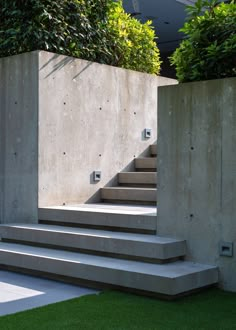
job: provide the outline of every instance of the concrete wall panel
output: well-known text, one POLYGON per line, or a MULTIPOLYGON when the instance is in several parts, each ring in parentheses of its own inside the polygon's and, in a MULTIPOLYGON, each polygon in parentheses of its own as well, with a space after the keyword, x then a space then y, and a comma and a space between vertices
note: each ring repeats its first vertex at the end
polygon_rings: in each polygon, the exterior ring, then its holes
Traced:
POLYGON ((236 155, 235 149, 236 141, 236 78, 184 84, 159 88, 159 115, 158 156, 158 232, 162 235, 169 235, 188 240, 188 253, 187 258, 200 262, 219 265, 221 273, 221 286, 226 289, 236 291, 236 265, 235 258, 236 250, 233 257, 220 256, 219 249, 219 243, 224 242, 233 243, 236 249, 236 155))
POLYGON ((90 62, 82 60, 40 51, 39 56, 39 155, 39 205, 43 206, 90 202, 99 200, 99 188, 115 182, 117 173, 125 168, 132 168, 132 158, 139 156, 152 143, 156 142, 157 118, 156 110, 157 104, 157 85, 177 83, 175 80, 136 72, 90 62), (102 180, 95 184, 92 175, 94 170, 102 170, 102 180), (151 139, 145 140, 143 134, 144 128, 151 128, 153 135, 151 139))
POLYGON ((0 162, 0 223, 19 222, 37 222, 38 189, 37 168, 38 143, 37 145, 38 125, 38 53, 34 52, 0 59, 0 162))
POLYGON ((157 85, 176 84, 176 80, 149 75, 40 51, 0 59, 0 219, 0 223, 19 222, 37 222, 37 206, 44 206, 95 201, 99 199, 99 188, 116 181, 116 173, 126 168, 132 169, 132 159, 148 151, 148 145, 156 141, 157 115, 157 85), (102 180, 95 185, 92 174, 94 170, 102 170, 102 180), (146 141, 143 134, 145 128, 151 128, 154 136, 146 141))

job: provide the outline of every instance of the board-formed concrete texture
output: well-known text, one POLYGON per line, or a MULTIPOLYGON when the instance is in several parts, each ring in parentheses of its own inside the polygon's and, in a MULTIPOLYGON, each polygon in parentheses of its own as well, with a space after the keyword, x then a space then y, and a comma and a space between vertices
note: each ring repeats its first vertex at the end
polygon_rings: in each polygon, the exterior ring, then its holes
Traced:
POLYGON ((74 203, 95 202, 99 200, 98 189, 116 182, 118 172, 126 169, 130 170, 134 166, 131 161, 145 150, 148 155, 150 145, 156 141, 157 118, 156 108, 157 104, 157 86, 177 83, 175 80, 118 68, 45 52, 39 52, 39 120, 40 124, 39 135, 39 206, 60 205, 74 203), (100 182, 94 182, 92 174, 96 170, 101 171, 101 178, 100 182), (147 140, 144 136, 145 128, 151 129, 153 135, 147 140))
POLYGON ((148 153, 148 146, 155 142, 157 121, 156 109, 157 103, 157 85, 176 84, 175 80, 113 67, 41 51, 27 53, 0 59, 0 215, 0 223, 23 222, 36 222, 38 201, 40 206, 80 203, 99 200, 99 188, 116 181, 116 174, 126 168, 129 169, 133 167, 131 160, 143 153, 148 153), (96 170, 101 171, 101 181, 93 182, 93 174, 96 170), (145 127, 152 129, 152 136, 148 139, 144 138, 145 127))
POLYGON ((235 150, 236 142, 236 78, 231 78, 210 81, 181 84, 177 86, 159 87, 159 98, 158 166, 158 234, 165 235, 187 240, 188 247, 187 252, 187 258, 195 261, 219 266, 221 286, 227 290, 236 291, 236 222, 236 154, 235 150), (232 257, 226 256, 221 256, 220 245, 226 254, 230 254, 228 250, 232 245, 226 243, 233 243, 234 249, 232 257))
POLYGON ((0 223, 17 222, 37 222, 38 190, 38 112, 38 52, 34 52, 0 59, 0 223))

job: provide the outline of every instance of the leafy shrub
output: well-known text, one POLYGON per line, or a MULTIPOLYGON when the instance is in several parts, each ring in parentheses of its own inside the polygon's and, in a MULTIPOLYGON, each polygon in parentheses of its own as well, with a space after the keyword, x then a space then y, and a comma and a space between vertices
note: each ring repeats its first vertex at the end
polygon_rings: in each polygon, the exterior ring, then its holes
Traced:
POLYGON ((151 20, 143 24, 136 19, 129 17, 131 16, 124 11, 121 1, 113 2, 113 3, 110 9, 108 26, 115 40, 114 46, 116 55, 117 65, 125 68, 132 69, 144 72, 155 73, 160 73, 160 54, 155 41, 155 33, 151 26, 151 20))
POLYGON ((0 57, 8 56, 35 50, 44 50, 98 62, 151 73, 159 73, 160 66, 159 51, 154 40, 155 37, 154 32, 149 23, 143 24, 125 13, 121 1, 115 2, 112 0, 10 0, 0 0, 0 57))
POLYGON ((194 6, 187 6, 187 11, 189 15, 188 20, 180 30, 187 36, 187 39, 183 40, 170 59, 172 64, 176 66, 177 77, 180 82, 195 81, 213 79, 236 76, 236 5, 234 0, 229 3, 222 3, 218 4, 216 0, 205 1, 203 0, 198 0, 194 6))

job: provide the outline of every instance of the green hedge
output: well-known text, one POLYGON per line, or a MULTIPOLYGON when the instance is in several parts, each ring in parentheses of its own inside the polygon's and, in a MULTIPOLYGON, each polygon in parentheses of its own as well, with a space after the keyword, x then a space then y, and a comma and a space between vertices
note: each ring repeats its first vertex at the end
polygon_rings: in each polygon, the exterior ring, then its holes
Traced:
POLYGON ((187 6, 187 10, 189 15, 188 19, 184 26, 180 31, 186 35, 187 39, 183 40, 179 46, 171 57, 171 62, 176 68, 177 77, 180 82, 196 81, 229 77, 236 76, 236 5, 234 0, 229 3, 219 3, 215 0, 208 1, 198 0, 194 6, 187 6))
POLYGON ((143 24, 125 13, 121 1, 105 0, 9 0, 0 0, 0 57, 8 56, 35 50, 44 50, 75 57, 98 62, 145 72, 158 74, 160 70, 160 64, 159 51, 155 42, 155 35, 154 31, 150 25, 150 22, 143 24))

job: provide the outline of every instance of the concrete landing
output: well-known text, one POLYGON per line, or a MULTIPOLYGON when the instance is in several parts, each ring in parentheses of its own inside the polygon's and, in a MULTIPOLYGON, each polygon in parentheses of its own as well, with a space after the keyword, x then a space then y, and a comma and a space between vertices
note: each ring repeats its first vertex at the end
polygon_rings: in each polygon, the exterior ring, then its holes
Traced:
POLYGON ((67 210, 76 211, 82 211, 91 212, 106 213, 132 215, 145 215, 156 216, 157 214, 157 210, 156 206, 152 206, 144 205, 146 206, 138 205, 128 205, 116 204, 99 203, 95 204, 75 204, 59 206, 58 205, 45 207, 40 207, 43 209, 67 210))
POLYGON ((6 271, 0 271, 0 316, 6 315, 54 303, 71 299, 85 295, 97 293, 100 291, 72 285, 50 280, 30 276, 6 271))
POLYGON ((120 231, 129 230, 133 232, 152 233, 156 232, 156 227, 157 223, 156 218, 156 213, 157 209, 156 206, 148 206, 138 205, 136 206, 130 205, 98 203, 99 204, 77 204, 61 206, 56 206, 40 207, 38 211, 39 220, 52 224, 64 224, 62 225, 70 224, 96 227, 99 228, 112 228, 120 231))

